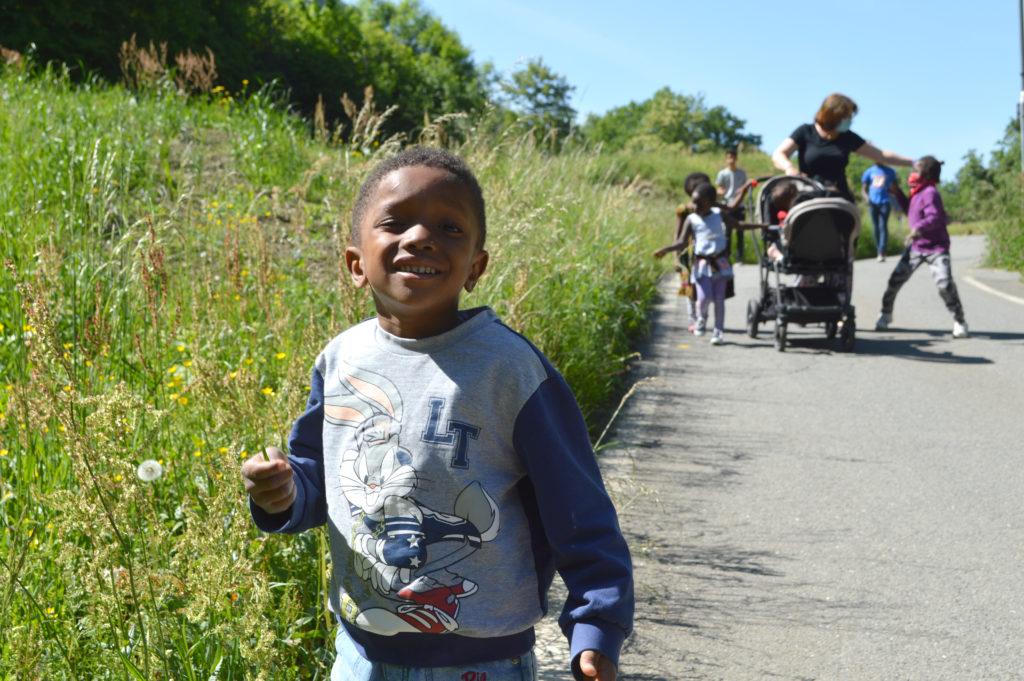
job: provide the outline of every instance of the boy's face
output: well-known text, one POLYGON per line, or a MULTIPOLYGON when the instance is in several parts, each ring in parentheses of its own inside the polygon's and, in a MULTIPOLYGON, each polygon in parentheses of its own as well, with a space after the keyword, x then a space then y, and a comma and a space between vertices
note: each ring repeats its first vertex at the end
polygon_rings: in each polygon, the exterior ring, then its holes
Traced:
POLYGON ((737 161, 736 155, 727 152, 726 157, 726 162, 728 167, 734 167, 737 161))
POLYGON ((411 166, 392 171, 380 181, 357 228, 360 242, 346 249, 345 260, 356 287, 371 286, 381 328, 403 338, 422 338, 442 333, 457 325, 458 300, 462 289, 471 291, 486 268, 489 256, 480 246, 482 236, 469 191, 456 176, 445 170, 423 166, 411 166))

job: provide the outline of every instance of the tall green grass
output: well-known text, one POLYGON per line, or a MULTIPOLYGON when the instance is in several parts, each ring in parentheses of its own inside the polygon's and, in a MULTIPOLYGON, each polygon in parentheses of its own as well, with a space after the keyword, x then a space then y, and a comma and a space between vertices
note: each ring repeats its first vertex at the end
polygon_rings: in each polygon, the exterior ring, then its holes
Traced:
MULTIPOLYGON (((165 87, 136 93, 94 82, 74 87, 59 67, 38 71, 10 68, 0 73, 0 154, 6 165, 0 180, 0 626, 0 677, 63 679, 272 679, 327 678, 331 656, 324 533, 264 537, 252 527, 238 471, 241 461, 268 444, 281 444, 304 405, 313 357, 330 337, 373 311, 367 295, 350 287, 341 260, 354 193, 376 155, 392 152, 394 143, 330 139, 274 104, 272 92, 224 93, 188 99, 165 87), (162 476, 144 481, 136 470, 147 459, 160 462, 162 476)), ((488 202, 490 269, 465 305, 488 304, 547 353, 573 386, 594 432, 600 432, 603 409, 620 391, 630 349, 642 332, 660 266, 648 253, 669 238, 673 201, 646 198, 589 150, 549 155, 530 136, 486 135, 471 130, 456 149, 478 173, 488 202)))

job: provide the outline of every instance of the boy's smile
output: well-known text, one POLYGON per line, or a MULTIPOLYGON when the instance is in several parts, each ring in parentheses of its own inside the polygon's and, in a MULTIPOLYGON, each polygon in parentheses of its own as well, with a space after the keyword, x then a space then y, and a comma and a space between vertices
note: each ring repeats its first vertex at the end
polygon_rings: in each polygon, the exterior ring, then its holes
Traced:
POLYGON ((346 250, 346 263, 356 287, 371 286, 380 325, 385 331, 404 338, 422 338, 448 331, 457 324, 458 300, 462 289, 471 290, 486 268, 488 253, 481 248, 482 232, 475 215, 469 191, 458 178, 447 170, 424 166, 407 166, 391 172, 381 180, 357 229, 359 239, 346 250))

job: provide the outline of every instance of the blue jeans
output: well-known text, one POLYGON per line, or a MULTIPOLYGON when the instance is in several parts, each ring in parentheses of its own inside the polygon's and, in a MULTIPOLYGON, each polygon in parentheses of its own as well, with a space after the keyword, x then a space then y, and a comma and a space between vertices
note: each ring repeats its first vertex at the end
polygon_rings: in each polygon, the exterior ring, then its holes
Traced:
MULTIPOLYGON (((536 681, 536 663, 533 650, 520 657, 490 662, 469 664, 455 667, 413 667, 371 662, 360 655, 343 627, 339 627, 336 637, 337 655, 331 673, 331 681, 536 681)), ((438 635, 438 646, 444 646, 444 635, 438 635)))
POLYGON ((891 207, 890 203, 887 201, 881 204, 876 204, 869 201, 869 210, 874 230, 874 237, 877 247, 877 253, 881 255, 886 254, 887 240, 888 234, 887 229, 887 225, 891 207))

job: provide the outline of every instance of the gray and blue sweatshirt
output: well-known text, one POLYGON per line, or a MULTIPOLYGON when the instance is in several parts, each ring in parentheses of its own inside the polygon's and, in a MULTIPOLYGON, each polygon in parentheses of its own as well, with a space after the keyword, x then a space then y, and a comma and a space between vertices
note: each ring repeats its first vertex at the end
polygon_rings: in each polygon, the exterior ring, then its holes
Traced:
POLYGON ((420 667, 451 666, 513 657, 527 652, 534 643, 533 626, 547 613, 547 594, 556 569, 567 586, 568 597, 559 621, 570 642, 571 660, 585 649, 597 650, 617 662, 622 643, 631 630, 634 603, 630 554, 602 480, 581 414, 569 386, 537 348, 503 324, 489 307, 462 311, 463 321, 447 333, 424 339, 404 339, 384 332, 373 318, 334 337, 316 360, 307 408, 294 425, 289 444, 298 496, 291 510, 272 516, 251 504, 253 518, 263 531, 294 533, 326 523, 329 529, 333 573, 329 605, 364 656, 373 661, 420 667))

